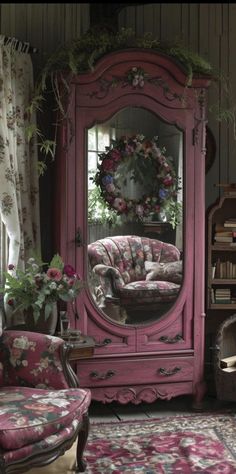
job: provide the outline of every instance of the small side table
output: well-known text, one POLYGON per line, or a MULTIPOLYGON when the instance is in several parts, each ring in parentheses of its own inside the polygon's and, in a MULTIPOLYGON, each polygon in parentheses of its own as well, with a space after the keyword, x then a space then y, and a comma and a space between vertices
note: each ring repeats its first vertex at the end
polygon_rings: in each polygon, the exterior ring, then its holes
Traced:
POLYGON ((76 338, 74 337, 62 335, 59 332, 57 335, 63 339, 64 341, 69 343, 72 347, 69 353, 69 357, 68 358, 70 362, 91 357, 94 353, 95 342, 93 338, 89 336, 80 334, 80 336, 76 338))

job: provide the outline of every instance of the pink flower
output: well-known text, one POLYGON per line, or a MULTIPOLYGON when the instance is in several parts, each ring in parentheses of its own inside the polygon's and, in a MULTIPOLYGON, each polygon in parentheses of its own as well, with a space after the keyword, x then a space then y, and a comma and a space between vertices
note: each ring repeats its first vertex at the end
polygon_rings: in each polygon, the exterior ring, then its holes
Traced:
POLYGON ((65 265, 63 271, 63 273, 67 275, 68 277, 72 277, 76 275, 76 272, 74 268, 70 265, 65 265))
POLYGON ((163 184, 166 186, 171 186, 173 183, 173 179, 172 177, 167 175, 163 180, 163 184))
POLYGON ((60 281, 62 277, 62 275, 61 271, 57 268, 49 268, 47 272, 47 276, 52 280, 56 281, 60 281))
POLYGON ((123 212, 126 208, 127 207, 125 202, 124 200, 120 198, 116 198, 113 203, 113 207, 121 212, 123 212))
POLYGON ((114 161, 113 161, 110 159, 105 159, 104 161, 103 159, 102 165, 102 169, 105 171, 112 171, 114 168, 114 161))
POLYGON ((106 188, 106 191, 110 193, 115 191, 116 188, 115 187, 113 183, 109 183, 111 184, 107 184, 105 188, 106 188))
POLYGON ((110 154, 111 158, 115 161, 119 161, 121 158, 121 154, 119 150, 114 149, 112 150, 111 150, 110 154))
POLYGON ((72 280, 71 278, 68 282, 69 287, 70 286, 73 286, 74 282, 73 278, 72 280))

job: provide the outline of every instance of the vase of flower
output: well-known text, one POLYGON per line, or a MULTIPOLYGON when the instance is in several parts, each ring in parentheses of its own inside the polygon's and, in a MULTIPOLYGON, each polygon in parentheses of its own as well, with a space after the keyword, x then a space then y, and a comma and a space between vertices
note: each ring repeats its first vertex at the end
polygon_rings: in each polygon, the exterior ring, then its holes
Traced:
POLYGON ((32 257, 26 262, 25 271, 15 269, 14 265, 8 265, 9 272, 5 273, 6 279, 5 287, 0 289, 0 292, 4 293, 6 300, 6 304, 12 309, 12 315, 20 313, 24 315, 26 326, 28 330, 50 334, 54 334, 57 326, 58 318, 57 303, 62 302, 66 305, 70 302, 74 301, 84 287, 84 284, 80 277, 72 266, 67 264, 65 266, 61 258, 57 253, 49 264, 49 268, 44 270, 42 262, 32 257))
POLYGON ((47 315, 44 304, 40 311, 39 317, 35 320, 33 312, 33 308, 31 307, 24 311, 25 324, 28 331, 37 332, 53 335, 55 334, 56 329, 58 321, 58 311, 57 304, 58 303, 54 302, 51 307, 51 311, 47 315))

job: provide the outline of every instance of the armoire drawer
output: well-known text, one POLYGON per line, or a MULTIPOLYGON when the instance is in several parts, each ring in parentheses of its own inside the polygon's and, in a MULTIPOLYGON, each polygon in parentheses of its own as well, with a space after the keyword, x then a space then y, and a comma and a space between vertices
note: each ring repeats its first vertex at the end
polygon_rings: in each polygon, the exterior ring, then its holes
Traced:
POLYGON ((190 381, 193 377, 193 358, 189 357, 178 357, 174 358, 143 358, 139 360, 126 359, 114 360, 98 360, 80 361, 78 365, 78 374, 81 386, 88 387, 114 385, 126 384, 163 383, 175 381, 175 382, 190 381))

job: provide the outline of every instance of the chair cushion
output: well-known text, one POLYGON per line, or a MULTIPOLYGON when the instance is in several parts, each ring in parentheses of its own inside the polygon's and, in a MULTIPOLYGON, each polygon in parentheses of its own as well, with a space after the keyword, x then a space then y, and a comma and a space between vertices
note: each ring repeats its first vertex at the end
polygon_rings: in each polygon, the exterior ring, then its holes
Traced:
POLYGON ((181 284, 183 275, 182 274, 182 260, 178 260, 174 262, 161 263, 155 262, 145 261, 145 268, 147 272, 146 281, 154 280, 165 281, 169 281, 174 283, 181 284))
MULTIPOLYGON (((25 459, 31 456, 35 456, 39 453, 45 452, 62 445, 64 441, 72 438, 77 428, 78 428, 79 420, 74 420, 71 425, 59 431, 54 434, 34 443, 29 444, 18 449, 12 450, 7 450, 2 452, 1 456, 6 464, 11 464, 15 462, 25 461, 25 459)), ((43 468, 39 470, 43 472, 41 474, 45 474, 45 470, 43 468)))
POLYGON ((0 390, 0 446, 5 449, 17 449, 29 444, 39 441, 58 432, 58 431, 70 426, 74 420, 80 420, 82 416, 87 410, 91 400, 91 394, 89 390, 78 389, 52 390, 45 390, 26 387, 2 387, 0 390))
POLYGON ((121 300, 122 304, 126 304, 159 303, 169 302, 175 299, 179 293, 180 285, 171 282, 163 281, 148 281, 138 281, 130 283, 122 288, 119 293, 121 300))

